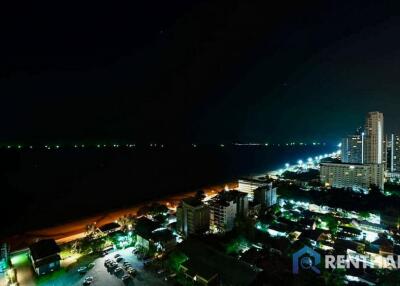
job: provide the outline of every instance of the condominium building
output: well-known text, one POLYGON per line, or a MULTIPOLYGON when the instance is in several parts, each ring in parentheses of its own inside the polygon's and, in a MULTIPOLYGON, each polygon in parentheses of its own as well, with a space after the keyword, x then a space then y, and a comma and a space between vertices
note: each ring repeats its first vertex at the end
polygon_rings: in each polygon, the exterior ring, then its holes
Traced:
POLYGON ((388 143, 388 170, 393 173, 399 173, 400 171, 400 136, 395 134, 391 134, 389 137, 388 143))
POLYGON ((261 187, 257 188, 254 192, 254 202, 260 204, 265 207, 270 207, 276 204, 277 202, 277 188, 273 188, 271 183, 266 186, 261 187))
POLYGON ((229 231, 233 229, 236 217, 241 216, 247 216, 248 210, 248 198, 247 194, 239 191, 234 190, 232 191, 223 191, 219 193, 216 197, 211 200, 209 204, 210 210, 210 230, 213 232, 224 232, 229 231))
POLYGON ((341 156, 342 162, 347 163, 353 163, 362 164, 363 162, 364 137, 364 133, 360 132, 357 133, 353 135, 349 135, 346 137, 342 139, 341 152, 341 156))
POLYGON ((210 215, 208 206, 203 203, 199 198, 191 197, 192 198, 187 198, 182 201, 180 206, 177 209, 177 231, 186 237, 192 234, 196 234, 201 233, 208 230, 209 228, 210 215))
POLYGON ((254 197, 254 190, 260 187, 265 186, 268 184, 266 181, 252 178, 243 178, 238 180, 238 189, 240 192, 247 193, 250 201, 251 200, 252 201, 254 197))
POLYGON ((385 141, 384 134, 384 117, 382 113, 376 111, 374 112, 369 112, 367 116, 365 124, 364 150, 364 159, 363 163, 368 164, 385 164, 386 160, 386 148, 384 142, 385 141))
POLYGON ((320 176, 321 182, 327 186, 330 186, 340 188, 350 188, 363 190, 367 190, 371 185, 375 185, 381 189, 383 189, 384 185, 384 169, 383 164, 360 164, 338 163, 321 163, 320 168, 320 176))

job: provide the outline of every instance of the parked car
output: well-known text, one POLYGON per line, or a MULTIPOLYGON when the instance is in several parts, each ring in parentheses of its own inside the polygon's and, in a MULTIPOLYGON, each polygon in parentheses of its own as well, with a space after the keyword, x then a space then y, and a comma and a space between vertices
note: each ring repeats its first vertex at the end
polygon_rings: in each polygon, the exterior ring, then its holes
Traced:
POLYGON ((84 274, 88 271, 87 267, 82 266, 84 267, 79 267, 77 271, 78 271, 79 274, 84 274))
POLYGON ((120 267, 116 267, 118 268, 115 268, 114 273, 117 273, 122 271, 124 270, 120 267))
POLYGON ((124 260, 122 257, 119 257, 115 259, 117 260, 115 261, 120 262, 124 260))
POLYGON ((119 254, 115 254, 114 257, 115 258, 121 257, 121 255, 119 254))
POLYGON ((85 278, 83 282, 83 285, 89 285, 93 282, 94 278, 91 276, 89 276, 85 278))
POLYGON ((126 274, 124 275, 123 275, 121 279, 123 280, 121 281, 125 281, 124 282, 132 278, 130 277, 132 276, 130 276, 126 274))
POLYGON ((89 263, 87 267, 89 269, 93 268, 95 265, 95 263, 91 262, 93 263, 89 263))
POLYGON ((135 270, 135 269, 131 267, 127 269, 127 271, 130 275, 134 276, 137 274, 137 270, 135 270))

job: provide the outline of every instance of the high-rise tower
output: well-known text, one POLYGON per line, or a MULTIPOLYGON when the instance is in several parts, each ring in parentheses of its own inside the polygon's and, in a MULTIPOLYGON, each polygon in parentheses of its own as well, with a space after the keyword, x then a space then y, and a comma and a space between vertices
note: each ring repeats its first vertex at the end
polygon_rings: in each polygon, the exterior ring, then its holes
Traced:
POLYGON ((374 112, 369 112, 366 119, 365 125, 364 150, 364 158, 363 163, 370 164, 383 164, 386 162, 386 158, 384 142, 384 117, 382 113, 376 111, 374 112))

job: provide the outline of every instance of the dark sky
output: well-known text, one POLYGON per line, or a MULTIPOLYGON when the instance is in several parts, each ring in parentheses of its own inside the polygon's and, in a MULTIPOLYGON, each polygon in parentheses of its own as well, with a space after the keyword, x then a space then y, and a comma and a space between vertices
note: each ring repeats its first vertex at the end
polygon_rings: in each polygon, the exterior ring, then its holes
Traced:
POLYGON ((178 142, 200 142, 318 140, 332 141, 362 124, 366 111, 377 110, 384 111, 387 131, 400 131, 400 18, 395 15, 398 8, 381 1, 279 1, 279 7, 267 0, 255 5, 247 1, 155 1, 121 1, 103 6, 99 3, 88 5, 37 4, 22 10, 18 7, 10 7, 2 18, 0 57, 0 140, 26 142, 120 140, 178 142))

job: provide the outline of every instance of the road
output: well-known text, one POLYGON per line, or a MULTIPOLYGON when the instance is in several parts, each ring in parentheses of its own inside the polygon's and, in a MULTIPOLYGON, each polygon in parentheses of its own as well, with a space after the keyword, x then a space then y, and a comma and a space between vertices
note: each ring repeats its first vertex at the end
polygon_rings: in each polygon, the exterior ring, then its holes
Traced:
MULTIPOLYGON (((105 212, 101 214, 95 215, 60 225, 43 229, 28 232, 10 237, 6 240, 10 245, 12 250, 16 250, 25 248, 31 244, 41 239, 51 238, 56 240, 60 244, 66 243, 83 237, 84 236, 87 225, 94 223, 99 227, 108 223, 113 222, 122 216, 130 214, 135 215, 140 208, 150 203, 151 202, 145 202, 140 204, 127 208, 105 212)), ((174 195, 158 200, 159 203, 165 204, 170 208, 175 208, 182 199, 195 194, 195 192, 189 192, 185 193, 174 195)), ((214 186, 203 189, 207 196, 213 196, 227 185, 230 188, 237 188, 237 182, 227 183, 228 184, 214 186)))

